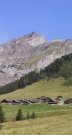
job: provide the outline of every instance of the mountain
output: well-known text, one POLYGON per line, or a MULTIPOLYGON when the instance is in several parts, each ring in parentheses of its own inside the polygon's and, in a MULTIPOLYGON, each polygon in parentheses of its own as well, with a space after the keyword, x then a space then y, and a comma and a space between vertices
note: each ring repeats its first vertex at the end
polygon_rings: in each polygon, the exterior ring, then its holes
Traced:
POLYGON ((14 39, 4 44, 0 45, 0 85, 3 85, 14 81, 18 79, 28 73, 34 70, 40 71, 38 70, 43 69, 45 69, 43 68, 49 65, 53 62, 58 58, 60 58, 65 55, 68 54, 72 53, 72 40, 70 39, 69 39, 64 42, 60 41, 62 40, 57 39, 52 42, 48 42, 43 36, 41 36, 34 32, 33 32, 29 34, 24 36, 17 39, 14 39))

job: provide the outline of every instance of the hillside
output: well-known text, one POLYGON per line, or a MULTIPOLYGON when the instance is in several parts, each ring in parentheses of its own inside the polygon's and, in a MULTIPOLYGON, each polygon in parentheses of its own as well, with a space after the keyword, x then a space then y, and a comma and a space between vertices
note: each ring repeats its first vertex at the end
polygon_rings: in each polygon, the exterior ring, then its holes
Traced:
POLYGON ((3 109, 6 115, 6 120, 9 121, 0 125, 2 125, 2 129, 0 129, 0 134, 3 135, 29 135, 27 134, 32 135, 49 135, 47 134, 52 135, 71 135, 72 131, 72 107, 66 106, 49 106, 45 104, 40 104, 36 105, 30 105, 26 106, 22 105, 23 106, 17 105, 19 106, 3 106, 3 109), (14 121, 16 113, 17 113, 18 108, 21 108, 23 112, 23 114, 25 117, 28 111, 30 115, 33 111, 34 111, 36 115, 36 118, 35 119, 31 119, 22 121, 14 121))
POLYGON ((17 39, 14 39, 4 44, 0 45, 0 85, 3 85, 14 81, 18 79, 28 73, 34 70, 35 70, 39 71, 40 69, 45 67, 49 65, 56 60, 56 59, 61 57, 67 54, 68 54, 72 53, 72 40, 66 40, 65 42, 59 41, 61 40, 56 40, 52 42, 48 42, 44 37, 34 32, 31 32, 33 33, 21 37, 17 39))
POLYGON ((64 56, 61 56, 63 57, 57 59, 52 63, 43 69, 40 70, 40 72, 35 71, 31 71, 31 72, 23 76, 19 79, 18 79, 15 81, 1 87, 0 88, 0 94, 4 94, 7 93, 12 92, 19 89, 24 88, 27 86, 28 86, 36 82, 43 80, 48 80, 48 81, 53 78, 62 78, 60 77, 64 78, 64 82, 61 84, 67 86, 72 86, 72 53, 64 56))
POLYGON ((63 85, 63 84, 65 80, 62 78, 55 78, 53 79, 40 81, 31 85, 30 85, 26 87, 10 93, 6 94, 0 95, 0 100, 3 99, 19 99, 23 98, 21 99, 28 98, 33 98, 43 96, 47 96, 53 98, 55 98, 60 95, 64 97, 65 98, 71 98, 72 96, 72 86, 70 86, 68 87, 63 85))

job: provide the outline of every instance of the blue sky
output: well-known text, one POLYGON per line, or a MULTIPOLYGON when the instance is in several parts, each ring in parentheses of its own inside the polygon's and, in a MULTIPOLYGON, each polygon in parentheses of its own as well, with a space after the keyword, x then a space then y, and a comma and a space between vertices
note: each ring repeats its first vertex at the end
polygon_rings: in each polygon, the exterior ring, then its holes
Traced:
POLYGON ((16 38, 23 35, 31 32, 34 31, 44 36, 50 41, 56 38, 60 38, 63 40, 70 38, 72 38, 72 0, 0 0, 0 43, 2 43, 14 38, 16 38))

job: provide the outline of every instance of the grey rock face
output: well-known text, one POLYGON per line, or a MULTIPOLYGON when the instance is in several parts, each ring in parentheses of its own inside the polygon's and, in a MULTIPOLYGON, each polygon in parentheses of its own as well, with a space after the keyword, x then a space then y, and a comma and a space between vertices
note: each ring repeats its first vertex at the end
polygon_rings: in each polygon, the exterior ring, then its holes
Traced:
POLYGON ((12 40, 6 43, 7 44, 0 45, 0 85, 3 85, 16 80, 23 76, 31 71, 35 70, 39 71, 40 69, 45 67, 56 60, 58 58, 62 57, 62 56, 67 54, 72 53, 72 40, 70 40, 70 39, 65 42, 59 41, 61 40, 56 40, 50 43, 45 40, 44 37, 43 37, 39 35, 34 32, 32 32, 32 33, 25 36, 21 37, 17 39, 12 40))

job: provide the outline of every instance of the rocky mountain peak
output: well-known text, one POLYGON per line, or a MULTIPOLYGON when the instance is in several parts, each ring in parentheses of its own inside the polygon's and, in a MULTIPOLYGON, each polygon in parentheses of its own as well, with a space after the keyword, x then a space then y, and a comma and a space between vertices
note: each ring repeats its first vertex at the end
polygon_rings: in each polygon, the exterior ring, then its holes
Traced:
POLYGON ((62 57, 62 56, 67 54, 72 53, 72 40, 68 40, 65 42, 59 41, 61 40, 57 40, 54 42, 47 42, 44 37, 34 32, 31 33, 26 35, 18 38, 19 39, 14 39, 0 46, 0 85, 3 85, 16 80, 28 73, 34 70, 35 70, 39 71, 40 69, 45 67, 51 63, 54 62, 55 59, 62 57))
POLYGON ((29 45, 33 47, 35 47, 46 42, 45 38, 41 36, 35 32, 32 32, 32 33, 25 35, 16 39, 14 39, 2 45, 12 46, 17 45, 29 45))

